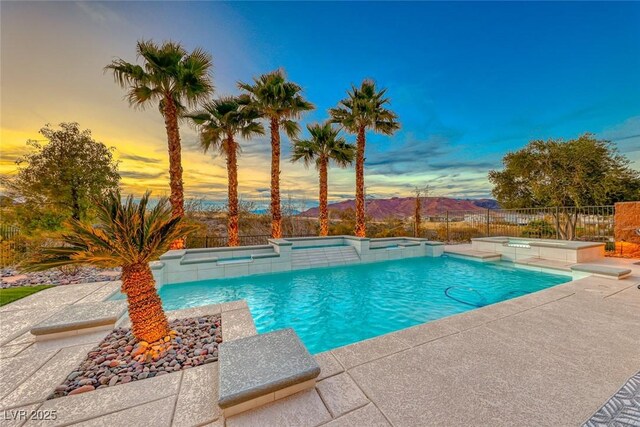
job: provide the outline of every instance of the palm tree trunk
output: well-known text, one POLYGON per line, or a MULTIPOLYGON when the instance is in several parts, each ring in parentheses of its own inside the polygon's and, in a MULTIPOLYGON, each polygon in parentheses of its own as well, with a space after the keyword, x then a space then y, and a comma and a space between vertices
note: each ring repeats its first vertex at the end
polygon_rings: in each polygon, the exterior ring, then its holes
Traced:
POLYGON ((228 135, 227 142, 227 161, 228 183, 228 222, 227 226, 228 238, 228 246, 239 246, 239 228, 238 205, 238 189, 237 166, 237 149, 236 144, 232 135, 228 135))
MULTIPOLYGON (((169 162, 170 184, 170 200, 174 217, 180 217, 184 216, 184 204, 183 181, 182 177, 183 171, 181 163, 181 145, 178 122, 178 116, 177 107, 171 97, 165 97, 164 102, 164 118, 168 141, 169 162)), ((183 249, 185 246, 184 238, 180 238, 172 243, 170 249, 183 249)))
POLYGON ((365 211, 364 179, 364 163, 365 159, 364 155, 365 149, 365 127, 360 127, 357 136, 356 169, 356 214, 355 235, 358 237, 366 237, 365 211))
POLYGON ((326 158, 321 158, 319 168, 319 206, 320 236, 327 236, 329 227, 328 220, 327 198, 328 192, 328 180, 327 176, 328 162, 326 158))
POLYGON ((280 144, 279 123, 277 118, 271 118, 270 126, 271 136, 272 155, 271 160, 271 203, 270 207, 272 216, 271 233, 272 238, 282 238, 282 223, 279 186, 280 170, 280 144))
POLYGON ((140 263, 122 267, 122 292, 126 294, 128 303, 129 315, 132 324, 133 332, 136 338, 150 343, 158 340, 168 335, 169 331, 168 322, 162 307, 162 303, 155 287, 155 282, 150 268, 148 263, 140 263))

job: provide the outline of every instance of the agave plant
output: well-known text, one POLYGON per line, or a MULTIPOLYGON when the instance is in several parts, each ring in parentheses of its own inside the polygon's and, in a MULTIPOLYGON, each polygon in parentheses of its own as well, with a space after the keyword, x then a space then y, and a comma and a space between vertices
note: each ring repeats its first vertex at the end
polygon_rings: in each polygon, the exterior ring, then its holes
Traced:
POLYGON ((62 236, 62 245, 57 247, 45 247, 21 264, 23 271, 40 271, 52 268, 71 265, 91 265, 102 268, 112 268, 120 266, 122 270, 122 291, 127 297, 129 313, 133 328, 133 332, 137 339, 152 342, 169 334, 168 324, 149 264, 152 260, 156 259, 168 249, 172 241, 193 231, 193 226, 186 223, 179 217, 173 216, 171 208, 166 198, 161 198, 154 207, 149 207, 150 192, 146 193, 137 204, 131 195, 123 202, 119 192, 112 192, 102 200, 96 201, 99 225, 89 225, 73 219, 68 223, 69 231, 62 236))

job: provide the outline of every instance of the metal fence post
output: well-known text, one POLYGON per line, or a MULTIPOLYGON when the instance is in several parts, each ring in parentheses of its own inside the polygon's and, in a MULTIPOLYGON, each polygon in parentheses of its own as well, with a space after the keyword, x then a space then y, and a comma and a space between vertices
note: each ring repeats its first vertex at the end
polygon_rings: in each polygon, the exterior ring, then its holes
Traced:
POLYGON ((450 238, 449 233, 449 212, 447 209, 446 214, 446 240, 448 243, 450 238))
POLYGON ((490 210, 491 209, 487 208, 486 219, 486 237, 489 237, 490 235, 490 210))
POLYGON ((559 209, 557 205, 555 208, 555 222, 556 236, 556 240, 559 240, 559 235, 560 219, 558 215, 559 215, 559 209))

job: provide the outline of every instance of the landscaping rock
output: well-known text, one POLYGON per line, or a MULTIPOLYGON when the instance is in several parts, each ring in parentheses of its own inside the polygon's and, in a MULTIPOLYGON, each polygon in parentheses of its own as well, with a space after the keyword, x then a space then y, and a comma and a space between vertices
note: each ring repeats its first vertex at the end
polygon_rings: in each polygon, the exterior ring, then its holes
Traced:
POLYGON ((68 395, 73 395, 82 393, 95 390, 95 387, 91 385, 84 385, 69 392, 68 395))
POLYGON ((69 374, 63 384, 55 388, 54 393, 48 398, 54 398, 91 391, 97 388, 105 388, 166 374, 196 366, 216 362, 218 358, 218 343, 222 342, 221 319, 219 314, 204 317, 179 319, 170 322, 171 334, 154 343, 138 342, 129 328, 119 328, 110 333, 101 343, 88 352, 87 357, 76 369, 69 374))
POLYGON ((59 269, 52 269, 40 272, 20 273, 14 268, 10 267, 0 269, 0 288, 7 288, 23 286, 48 285, 63 285, 120 280, 121 276, 120 269, 100 269, 93 267, 81 267, 71 273, 65 273, 59 269))

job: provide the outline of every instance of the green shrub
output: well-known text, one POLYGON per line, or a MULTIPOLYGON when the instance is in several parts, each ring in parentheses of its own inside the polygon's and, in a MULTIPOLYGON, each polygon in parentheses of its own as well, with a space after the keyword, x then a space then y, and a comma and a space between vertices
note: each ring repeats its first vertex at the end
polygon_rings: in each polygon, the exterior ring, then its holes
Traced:
POLYGON ((552 238, 556 236, 556 230, 554 226, 548 221, 543 219, 537 219, 529 222, 526 226, 521 233, 521 237, 538 238, 552 238))

